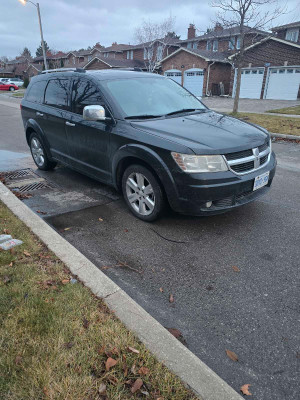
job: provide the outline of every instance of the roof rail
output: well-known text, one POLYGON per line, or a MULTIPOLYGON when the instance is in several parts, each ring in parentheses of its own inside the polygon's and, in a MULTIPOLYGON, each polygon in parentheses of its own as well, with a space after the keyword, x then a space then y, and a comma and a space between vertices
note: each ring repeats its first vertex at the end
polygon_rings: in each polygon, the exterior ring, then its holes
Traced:
POLYGON ((50 69, 42 71, 42 74, 57 72, 77 72, 84 73, 87 71, 82 68, 59 68, 57 69, 50 69))

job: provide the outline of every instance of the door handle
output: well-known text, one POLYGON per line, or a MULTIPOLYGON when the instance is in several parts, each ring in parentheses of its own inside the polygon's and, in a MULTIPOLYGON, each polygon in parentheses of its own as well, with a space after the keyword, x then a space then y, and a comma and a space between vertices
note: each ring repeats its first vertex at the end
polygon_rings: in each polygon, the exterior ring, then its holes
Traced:
POLYGON ((75 124, 67 121, 65 124, 68 126, 74 127, 75 125, 75 124))
POLYGON ((43 113, 37 112, 36 111, 36 116, 42 117, 45 115, 43 113))

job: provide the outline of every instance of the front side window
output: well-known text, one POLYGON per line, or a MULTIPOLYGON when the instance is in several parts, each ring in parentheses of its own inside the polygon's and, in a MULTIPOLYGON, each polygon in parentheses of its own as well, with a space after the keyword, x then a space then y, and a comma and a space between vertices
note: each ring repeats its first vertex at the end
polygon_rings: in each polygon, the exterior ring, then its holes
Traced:
POLYGON ((85 106, 92 105, 103 105, 103 98, 99 90, 92 81, 88 81, 84 79, 80 78, 76 78, 73 82, 72 91, 72 97, 71 104, 72 112, 78 114, 83 115, 83 110, 85 106))
POLYGON ((286 40, 287 40, 291 41, 296 42, 298 41, 299 33, 299 29, 288 29, 286 32, 286 40))
POLYGON ((43 103, 45 89, 47 81, 39 81, 37 82, 32 84, 27 95, 26 96, 26 100, 29 101, 37 103, 43 103))
POLYGON ((125 117, 147 115, 159 116, 183 109, 205 109, 204 105, 184 88, 176 83, 172 79, 164 78, 149 77, 143 78, 119 79, 103 81, 101 83, 109 93, 125 114, 125 117))
POLYGON ((44 103, 50 106, 56 107, 62 109, 68 109, 68 98, 69 84, 69 80, 64 78, 56 78, 58 79, 53 79, 49 80, 46 90, 45 95, 45 99, 44 103))

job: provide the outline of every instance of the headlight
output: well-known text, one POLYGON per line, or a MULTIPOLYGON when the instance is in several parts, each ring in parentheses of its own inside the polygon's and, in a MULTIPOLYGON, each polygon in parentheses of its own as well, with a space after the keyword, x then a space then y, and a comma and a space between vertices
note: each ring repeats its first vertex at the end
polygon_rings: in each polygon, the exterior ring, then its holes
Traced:
POLYGON ((199 156, 193 155, 183 154, 172 152, 172 156, 177 164, 184 172, 191 173, 214 172, 227 171, 228 169, 227 165, 224 159, 221 155, 215 155, 199 156))

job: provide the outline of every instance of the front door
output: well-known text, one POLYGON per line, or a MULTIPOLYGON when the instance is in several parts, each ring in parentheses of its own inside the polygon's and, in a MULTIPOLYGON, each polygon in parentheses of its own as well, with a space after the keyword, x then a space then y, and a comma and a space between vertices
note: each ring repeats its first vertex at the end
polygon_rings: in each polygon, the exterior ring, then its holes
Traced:
POLYGON ((72 85, 71 108, 72 114, 70 119, 66 123, 66 129, 72 165, 76 168, 105 182, 111 182, 111 174, 109 164, 109 144, 112 124, 101 121, 87 121, 83 119, 83 110, 86 105, 101 105, 106 108, 106 112, 108 111, 104 100, 102 94, 96 85, 90 80, 80 77, 74 77, 72 85))

